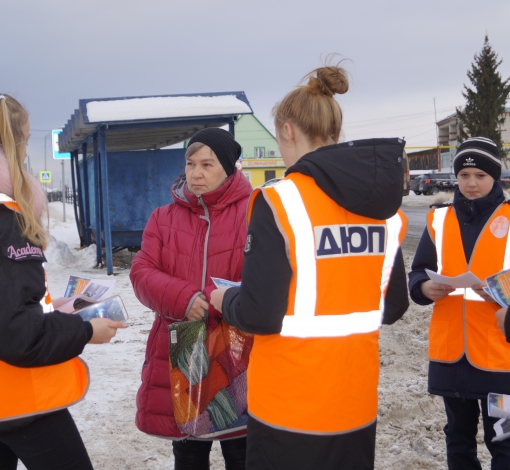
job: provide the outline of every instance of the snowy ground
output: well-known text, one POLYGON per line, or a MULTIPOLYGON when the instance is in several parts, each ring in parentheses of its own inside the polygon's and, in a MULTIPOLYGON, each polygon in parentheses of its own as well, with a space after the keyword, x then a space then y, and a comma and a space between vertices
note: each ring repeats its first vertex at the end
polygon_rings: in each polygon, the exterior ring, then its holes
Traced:
MULTIPOLYGON (((130 328, 119 332, 109 345, 88 345, 83 355, 91 370, 91 385, 86 398, 71 410, 96 469, 173 469, 173 460, 170 441, 146 435, 138 431, 134 425, 135 395, 140 383, 140 372, 144 357, 146 339, 152 323, 153 314, 135 299, 129 279, 129 266, 121 261, 114 269, 115 293, 122 296, 130 316, 130 328)), ((412 304, 405 316, 393 326, 383 326, 381 333, 381 368, 379 412, 377 432, 376 470, 425 469, 446 469, 444 436, 442 431, 445 421, 442 399, 427 394, 427 331, 431 308, 412 304)), ((47 269, 52 297, 62 296, 70 274, 107 279, 106 269, 95 269, 95 246, 79 251, 79 243, 71 205, 66 207, 67 222, 62 222, 62 203, 51 203, 49 210, 49 228, 54 239, 46 253, 48 260, 47 269)), ((403 199, 407 205, 429 205, 438 196, 416 196, 412 193, 403 199)), ((219 445, 214 444, 211 456, 211 470, 224 469, 219 445)), ((479 456, 484 470, 490 469, 490 457, 479 432, 479 456)), ((406 268, 410 268, 413 252, 404 252, 406 268)))

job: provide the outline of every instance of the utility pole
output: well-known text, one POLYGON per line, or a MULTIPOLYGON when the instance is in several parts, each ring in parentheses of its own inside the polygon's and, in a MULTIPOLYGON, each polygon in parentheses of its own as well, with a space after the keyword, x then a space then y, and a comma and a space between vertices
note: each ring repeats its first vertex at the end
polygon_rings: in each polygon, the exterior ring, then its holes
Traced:
POLYGON ((63 222, 66 222, 66 189, 65 185, 64 166, 64 161, 63 158, 61 162, 62 166, 62 191, 63 211, 63 222))
POLYGON ((434 107, 435 118, 436 138, 437 151, 438 165, 438 172, 441 172, 441 166, 442 168, 441 161, 441 153, 439 143, 438 133, 437 120, 436 108, 435 97, 433 97, 434 107))
POLYGON ((45 157, 44 164, 44 171, 47 171, 47 137, 50 136, 51 136, 51 132, 44 136, 44 159, 45 157))

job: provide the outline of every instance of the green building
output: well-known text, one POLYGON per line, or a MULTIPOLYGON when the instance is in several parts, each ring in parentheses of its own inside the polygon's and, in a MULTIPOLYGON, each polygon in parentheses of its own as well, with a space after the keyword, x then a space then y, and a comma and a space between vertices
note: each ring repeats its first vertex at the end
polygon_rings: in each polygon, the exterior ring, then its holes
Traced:
POLYGON ((271 179, 283 177, 285 166, 281 157, 276 140, 272 133, 252 114, 246 114, 239 117, 235 124, 235 137, 242 148, 242 170, 245 175, 254 188, 271 179))

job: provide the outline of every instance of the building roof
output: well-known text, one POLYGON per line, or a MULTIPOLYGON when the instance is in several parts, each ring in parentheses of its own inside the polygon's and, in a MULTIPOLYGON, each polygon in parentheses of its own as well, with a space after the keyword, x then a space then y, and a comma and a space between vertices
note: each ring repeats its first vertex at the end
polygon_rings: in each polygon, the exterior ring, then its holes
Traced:
POLYGON ((92 136, 99 126, 106 124, 107 151, 120 151, 162 148, 188 139, 196 132, 205 127, 220 127, 234 121, 240 115, 253 113, 244 91, 233 92, 192 94, 92 99, 80 99, 78 108, 67 122, 59 136, 59 147, 61 152, 70 152, 81 148, 82 143, 91 141, 92 136))
MULTIPOLYGON (((253 114, 251 116, 260 126, 263 130, 267 132, 268 135, 272 138, 276 140, 276 139, 272 132, 268 130, 266 126, 253 114)), ((239 122, 242 118, 242 115, 239 119, 239 122)))
MULTIPOLYGON (((436 125, 440 125, 447 122, 449 120, 456 117, 457 113, 456 112, 452 114, 451 114, 444 118, 436 122, 436 125)), ((505 107, 505 113, 510 113, 510 107, 505 107)))

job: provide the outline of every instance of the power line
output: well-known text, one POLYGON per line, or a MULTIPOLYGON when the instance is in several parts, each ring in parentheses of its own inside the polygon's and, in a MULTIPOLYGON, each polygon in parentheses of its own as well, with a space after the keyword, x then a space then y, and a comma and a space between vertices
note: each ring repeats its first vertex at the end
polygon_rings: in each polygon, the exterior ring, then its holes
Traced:
POLYGON ((434 129, 433 129, 426 131, 422 133, 409 136, 408 138, 412 138, 416 137, 432 132, 434 132, 434 129))
MULTIPOLYGON (((351 124, 364 123, 368 123, 372 122, 376 123, 380 121, 385 121, 397 119, 404 119, 412 117, 423 117, 435 113, 432 109, 431 111, 423 111, 416 113, 407 114, 401 115, 389 116, 378 118, 370 119, 366 119, 358 121, 351 121, 351 124)), ((444 112, 455 109, 455 107, 444 108, 439 110, 439 112, 444 112)))
MULTIPOLYGON (((394 132, 392 131, 400 132, 401 130, 412 129, 420 127, 431 126, 430 122, 425 124, 417 125, 413 126, 384 129, 379 129, 378 132, 394 132)), ((365 131, 349 132, 349 128, 345 128, 342 130, 350 135, 360 135, 365 134, 369 131, 365 131)))
MULTIPOLYGON (((417 113, 389 116, 371 119, 360 120, 356 121, 345 122, 345 126, 343 126, 342 130, 349 129, 355 129, 372 127, 376 125, 387 123, 394 123, 403 120, 414 119, 428 116, 434 114, 434 109, 429 111, 422 111, 417 113)), ((451 111, 456 109, 456 107, 450 107, 446 108, 438 109, 438 112, 444 112, 451 111)), ((272 132, 277 130, 274 128, 269 128, 268 126, 268 130, 272 132)), ((431 124, 424 124, 423 125, 413 126, 418 127, 431 124)))

